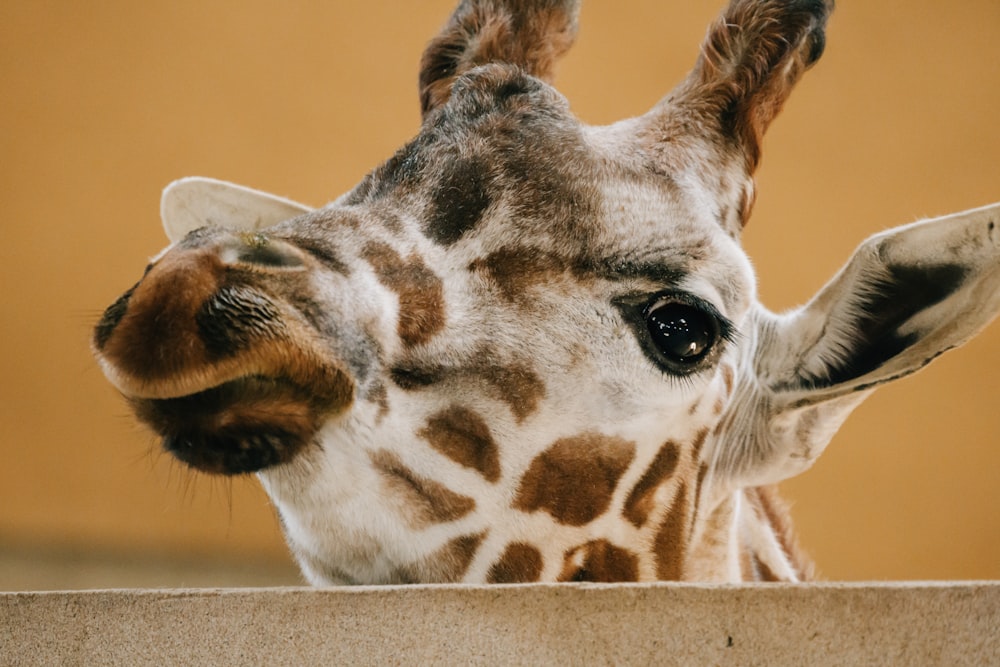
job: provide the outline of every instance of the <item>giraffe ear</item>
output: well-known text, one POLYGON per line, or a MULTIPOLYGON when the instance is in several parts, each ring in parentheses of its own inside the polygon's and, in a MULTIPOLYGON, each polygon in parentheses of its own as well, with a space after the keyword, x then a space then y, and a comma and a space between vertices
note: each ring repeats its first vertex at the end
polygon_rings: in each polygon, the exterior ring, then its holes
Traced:
POLYGON ((216 225, 234 230, 253 231, 265 228, 312 210, 310 207, 273 195, 223 181, 201 177, 189 177, 175 181, 166 187, 161 198, 161 219, 168 238, 176 243, 193 230, 208 225, 216 225))
POLYGON ((490 63, 506 63, 519 66, 528 73, 547 81, 551 80, 555 63, 572 44, 576 34, 580 0, 462 0, 441 32, 428 45, 421 59, 419 85, 423 117, 448 101, 454 80, 474 67, 490 63))
POLYGON ((776 482, 805 470, 814 462, 848 414, 877 386, 917 371, 944 352, 967 341, 993 320, 1000 309, 1000 203, 987 207, 893 229, 873 237, 861 245, 847 265, 806 306, 783 316, 761 314, 757 327, 756 375, 751 402, 762 408, 720 448, 720 467, 752 484, 776 482))

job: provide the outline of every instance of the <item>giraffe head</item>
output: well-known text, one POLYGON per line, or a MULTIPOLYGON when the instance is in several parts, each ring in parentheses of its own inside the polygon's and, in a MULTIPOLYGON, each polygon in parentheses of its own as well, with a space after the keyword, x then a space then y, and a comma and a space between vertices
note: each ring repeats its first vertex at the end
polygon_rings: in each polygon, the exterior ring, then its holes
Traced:
POLYGON ((464 0, 423 56, 420 78, 423 125, 417 137, 345 195, 316 210, 263 193, 208 179, 179 180, 164 193, 162 213, 172 244, 149 264, 142 279, 107 310, 94 332, 93 347, 105 374, 176 457, 202 471, 225 474, 256 472, 278 509, 290 545, 310 582, 345 582, 726 579, 766 575, 798 577, 768 495, 757 489, 808 469, 847 414, 878 385, 916 370, 985 327, 1000 307, 999 206, 892 230, 866 241, 846 266, 808 305, 779 317, 757 303, 754 275, 738 240, 751 210, 762 136, 799 77, 821 55, 830 3, 819 0, 735 0, 710 29, 692 74, 647 114, 606 127, 583 126, 549 82, 555 61, 572 43, 578 5, 572 0, 464 0))

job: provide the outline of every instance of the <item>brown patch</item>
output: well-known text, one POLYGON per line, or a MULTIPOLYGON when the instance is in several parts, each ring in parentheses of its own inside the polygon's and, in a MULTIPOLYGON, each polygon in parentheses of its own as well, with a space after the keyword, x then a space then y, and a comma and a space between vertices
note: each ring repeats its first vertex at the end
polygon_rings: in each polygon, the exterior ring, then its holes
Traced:
POLYGON ((661 580, 679 581, 683 573, 684 556, 687 545, 685 537, 689 502, 688 497, 688 490, 686 484, 681 484, 677 492, 673 503, 656 535, 654 548, 656 557, 657 578, 661 580))
POLYGON ((739 205, 740 224, 744 227, 746 226, 752 213, 753 208, 756 200, 756 190, 753 183, 749 182, 743 189, 741 193, 739 205))
POLYGON ((613 494, 622 475, 634 458, 635 443, 621 438, 594 433, 586 433, 575 437, 560 439, 535 458, 521 481, 514 507, 527 512, 542 510, 547 512, 557 521, 566 525, 581 526, 600 516, 608 509, 613 494))
POLYGON ((739 551, 740 582, 751 582, 759 580, 754 561, 753 555, 746 545, 741 544, 739 551))
POLYGON ((392 248, 384 243, 372 242, 365 247, 363 256, 372 266, 382 284, 397 294, 399 299, 399 317, 397 332, 404 344, 410 347, 427 342, 445 326, 443 283, 425 264, 419 256, 412 254, 405 260, 392 248))
POLYGON ((653 461, 642 477, 631 491, 625 503, 623 514, 635 527, 641 528, 654 508, 654 496, 660 485, 670 477, 676 468, 679 457, 679 449, 675 442, 667 442, 661 448, 653 461))
POLYGON ((701 493, 704 481, 707 475, 709 468, 705 462, 700 464, 698 471, 693 499, 694 505, 694 509, 691 514, 691 524, 689 528, 692 530, 702 506, 701 503, 701 493))
POLYGON ((732 395, 735 379, 735 372, 732 366, 728 365, 721 366, 721 372, 727 397, 732 395))
POLYGON ((717 417, 723 413, 726 404, 724 399, 721 397, 714 402, 712 414, 717 417))
POLYGON ((466 515, 476 507, 473 499, 450 490, 438 482, 419 476, 404 465, 397 455, 387 450, 380 450, 370 455, 372 463, 383 476, 388 492, 398 495, 406 516, 419 528, 430 524, 454 521, 466 515))
POLYGON ((499 559, 490 568, 487 578, 488 583, 531 583, 539 580, 543 567, 543 557, 538 549, 525 543, 516 542, 508 545, 499 559))
POLYGON ((479 548, 486 536, 486 532, 476 534, 464 535, 453 539, 423 560, 421 564, 404 568, 400 572, 400 577, 404 583, 453 583, 461 581, 468 569, 479 548))
POLYGON ((367 400, 379 406, 378 419, 381 420, 387 415, 389 409, 388 394, 385 385, 380 382, 370 388, 367 396, 367 400))
POLYGON ((514 247, 495 251, 483 258, 473 261, 469 267, 472 271, 483 274, 495 284, 500 293, 507 301, 530 306, 533 302, 526 293, 531 287, 541 285, 548 288, 570 268, 570 263, 559 256, 533 248, 523 247, 514 247))
POLYGON ((496 389, 499 398, 508 404, 519 424, 537 409, 540 401, 545 396, 545 385, 539 376, 529 367, 523 364, 515 363, 505 366, 490 366, 479 369, 483 379, 496 389))
POLYGON ((467 233, 474 229, 491 205, 490 183, 491 179, 489 164, 483 160, 471 159, 446 160, 443 165, 443 171, 433 189, 431 205, 427 218, 425 230, 429 238, 442 245, 451 245, 457 242, 467 233))
POLYGON ((207 365, 209 356, 196 323, 196 315, 205 303, 216 293, 223 279, 223 266, 213 250, 193 250, 175 249, 150 268, 139 283, 108 308, 95 333, 95 345, 105 358, 129 375, 148 381, 172 377, 187 372, 192 368, 207 365))
POLYGON ((633 582, 638 580, 638 558, 636 554, 602 539, 592 541, 567 551, 564 560, 564 567, 558 578, 559 581, 590 582, 633 582))
POLYGON ((754 581, 775 582, 779 582, 783 580, 774 573, 764 560, 761 559, 756 552, 750 552, 751 573, 754 581))
POLYGON ((536 411, 546 391, 544 382, 532 368, 525 364, 516 362, 505 365, 497 365, 489 361, 490 352, 487 347, 474 352, 475 357, 484 361, 470 360, 467 366, 452 367, 409 365, 405 363, 390 369, 391 380, 401 388, 408 391, 416 391, 442 382, 464 379, 471 379, 478 388, 485 386, 490 396, 507 404, 519 423, 536 411))
POLYGON ((416 434, 428 441, 432 447, 452 460, 466 467, 474 469, 490 482, 496 482, 500 476, 500 469, 498 449, 484 420, 476 412, 461 406, 453 406, 430 417, 425 427, 416 434))
POLYGON ((709 433, 709 428, 704 428, 697 432, 691 446, 691 460, 696 463, 698 463, 700 458, 702 447, 703 447, 709 433))

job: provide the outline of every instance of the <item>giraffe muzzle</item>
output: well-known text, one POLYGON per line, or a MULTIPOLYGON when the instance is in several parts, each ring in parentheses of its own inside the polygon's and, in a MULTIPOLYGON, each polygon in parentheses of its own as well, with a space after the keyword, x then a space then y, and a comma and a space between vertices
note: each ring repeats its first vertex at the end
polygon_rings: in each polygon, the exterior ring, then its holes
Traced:
POLYGON ((137 416, 163 438, 164 447, 182 461, 205 472, 232 474, 250 472, 288 461, 311 441, 324 419, 345 409, 353 400, 353 383, 330 352, 319 343, 320 337, 307 321, 281 294, 281 285, 290 272, 308 271, 307 258, 291 244, 254 235, 236 235, 225 232, 210 236, 203 242, 183 241, 152 264, 142 279, 107 309, 95 330, 92 347, 106 376, 129 401, 137 416))

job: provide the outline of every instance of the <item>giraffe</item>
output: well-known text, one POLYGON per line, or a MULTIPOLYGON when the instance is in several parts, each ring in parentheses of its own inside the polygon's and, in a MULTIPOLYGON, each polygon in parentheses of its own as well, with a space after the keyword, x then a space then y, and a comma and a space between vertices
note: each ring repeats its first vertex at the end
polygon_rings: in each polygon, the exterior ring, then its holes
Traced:
POLYGON ((757 301, 754 273, 739 240, 754 203, 754 178, 763 135, 799 78, 822 54, 831 0, 733 0, 710 27, 691 74, 646 114, 598 128, 580 123, 551 83, 555 63, 574 41, 578 0, 462 0, 419 64, 422 126, 417 136, 349 192, 319 209, 207 177, 181 179, 165 189, 160 210, 171 244, 149 263, 142 278, 111 305, 95 327, 91 346, 104 373, 173 456, 197 470, 224 475, 255 473, 277 510, 289 546, 307 580, 316 585, 438 582, 639 581, 800 581, 812 576, 774 485, 809 468, 851 411, 879 385, 907 375, 976 334, 1000 311, 1000 204, 884 231, 863 242, 841 271, 808 304, 787 313, 773 314, 757 301))

